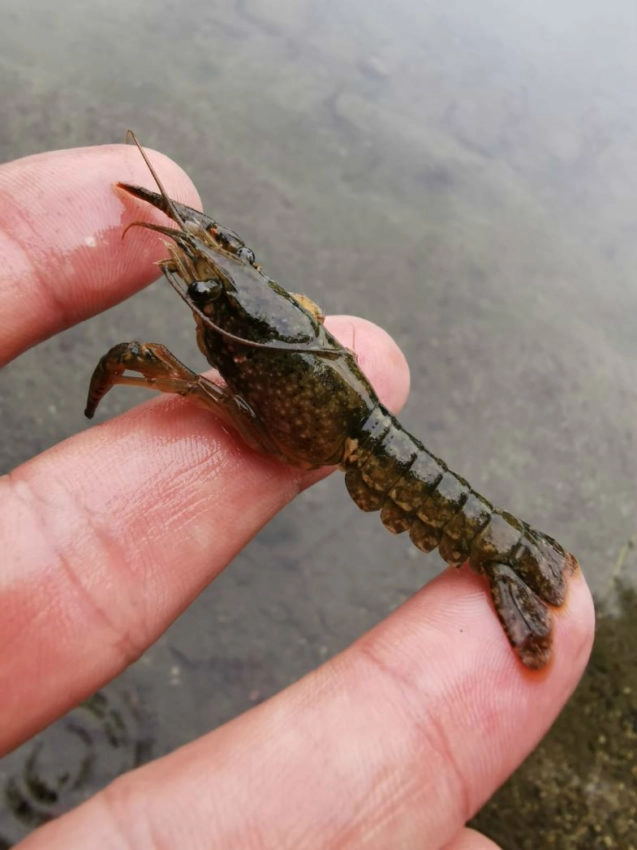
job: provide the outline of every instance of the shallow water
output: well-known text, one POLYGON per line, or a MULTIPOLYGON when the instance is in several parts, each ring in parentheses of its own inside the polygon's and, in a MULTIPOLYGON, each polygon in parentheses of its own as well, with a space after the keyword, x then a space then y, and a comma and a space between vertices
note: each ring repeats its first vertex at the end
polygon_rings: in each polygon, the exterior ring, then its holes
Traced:
MULTIPOLYGON (((410 3, 399 0, 265 3, 261 0, 176 4, 87 0, 79 13, 75 4, 0 2, 0 103, 0 157, 5 160, 52 148, 122 141, 127 126, 185 166, 197 184, 207 210, 249 239, 267 268, 294 291, 305 291, 328 311, 358 313, 384 325, 402 345, 412 369, 412 396, 403 417, 406 425, 488 497, 556 536, 578 555, 597 596, 608 596, 613 568, 637 526, 637 156, 634 81, 637 77, 637 6, 618 0, 523 4, 507 0, 410 3)), ((438 556, 423 556, 383 532, 377 518, 360 516, 337 477, 314 488, 278 517, 139 662, 102 693, 102 718, 84 707, 0 763, 0 844, 11 845, 39 819, 73 804, 125 768, 178 746, 271 694, 349 643, 440 569, 438 556), (116 758, 111 747, 114 716, 122 720, 116 758), (68 750, 73 763, 57 771, 56 753, 68 750)), ((132 338, 162 340, 193 366, 199 362, 190 318, 162 283, 97 318, 35 348, 10 365, 0 377, 0 466, 4 470, 82 428, 87 363, 95 362, 111 342, 132 338)), ((620 733, 636 710, 634 685, 614 713, 585 682, 576 748, 604 755, 595 775, 604 789, 634 781, 634 743, 620 733)), ((526 808, 498 797, 483 817, 502 845, 523 847, 530 834, 540 845, 543 811, 558 828, 562 814, 525 785, 519 786, 526 808)), ((625 602, 615 629, 604 622, 590 675, 607 695, 619 694, 632 674, 630 653, 614 653, 611 668, 600 660, 616 635, 633 647, 637 635, 633 608, 625 602)), ((621 570, 627 593, 635 584, 637 561, 631 549, 621 570)), ((620 792, 604 797, 604 811, 626 816, 620 792)), ((122 392, 108 399, 108 414, 124 409, 131 397, 122 392)), ((612 816, 605 827, 615 846, 628 846, 612 816)), ((558 847, 598 845, 565 843, 576 833, 565 826, 558 847)), ((595 807, 585 793, 580 825, 595 807)), ((586 763, 572 768, 587 788, 586 763)))

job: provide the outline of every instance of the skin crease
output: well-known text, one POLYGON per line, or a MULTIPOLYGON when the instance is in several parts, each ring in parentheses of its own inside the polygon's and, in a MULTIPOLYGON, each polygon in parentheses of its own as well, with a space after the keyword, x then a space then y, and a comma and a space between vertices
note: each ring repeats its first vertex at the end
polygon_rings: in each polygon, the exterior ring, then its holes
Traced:
MULTIPOLYGON (((512 653, 479 577, 465 570, 448 570, 344 652, 275 697, 189 745, 118 780, 80 808, 35 833, 19 846, 26 848, 270 848, 438 848, 482 850, 496 845, 463 825, 545 733, 580 677, 590 650, 593 623, 590 597, 580 572, 571 580, 568 601, 555 615, 555 659, 541 674, 526 671, 512 653)), ((0 749, 9 750, 117 674, 151 643, 274 513, 316 478, 249 451, 202 410, 178 398, 156 398, 122 416, 73 437, 0 479, 0 532, 11 553, 0 572, 0 749)), ((116 180, 151 185, 136 150, 123 145, 41 155, 0 167, 0 356, 6 361, 35 342, 122 299, 156 276, 152 263, 163 256, 162 240, 136 229, 121 241, 121 226, 148 213, 140 203, 124 201, 111 187, 116 180)), ((407 396, 408 376, 403 357, 385 333, 361 320, 340 316, 329 327, 347 345, 355 345, 363 366, 387 405, 397 409, 407 396)), ((150 152, 170 194, 182 202, 197 205, 195 190, 172 162, 150 152)))

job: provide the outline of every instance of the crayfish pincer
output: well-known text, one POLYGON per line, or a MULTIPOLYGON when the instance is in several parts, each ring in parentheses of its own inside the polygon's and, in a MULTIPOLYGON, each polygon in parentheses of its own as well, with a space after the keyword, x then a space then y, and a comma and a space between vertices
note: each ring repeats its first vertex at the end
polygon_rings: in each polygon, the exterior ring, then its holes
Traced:
POLYGON ((92 417, 101 398, 116 384, 138 385, 195 398, 239 433, 250 446, 272 454, 291 465, 307 468, 338 464, 344 471, 348 492, 362 511, 380 511, 382 523, 393 533, 407 532, 414 545, 426 553, 437 547, 442 558, 451 565, 468 564, 487 579, 496 610, 510 643, 528 668, 542 668, 550 658, 552 633, 551 608, 564 603, 567 577, 577 566, 577 560, 552 538, 494 506, 401 426, 400 422, 383 407, 352 354, 325 329, 320 311, 309 299, 292 294, 266 275, 241 237, 208 216, 170 199, 134 136, 160 192, 121 183, 119 188, 164 212, 175 226, 135 223, 171 238, 168 257, 160 263, 164 275, 193 312, 199 348, 226 383, 220 385, 190 370, 161 345, 134 342, 117 344, 100 359, 91 379, 85 415, 92 417))

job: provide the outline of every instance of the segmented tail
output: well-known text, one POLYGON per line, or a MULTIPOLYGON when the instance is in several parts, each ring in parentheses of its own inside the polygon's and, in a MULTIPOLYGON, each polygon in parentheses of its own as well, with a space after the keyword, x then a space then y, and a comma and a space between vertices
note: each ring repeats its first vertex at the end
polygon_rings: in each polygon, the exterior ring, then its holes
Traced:
POLYGON ((353 500, 364 511, 380 510, 382 523, 393 533, 407 532, 415 546, 426 552, 437 548, 445 563, 459 565, 468 561, 473 569, 487 577, 498 614, 511 642, 527 667, 539 667, 545 664, 550 654, 550 613, 543 602, 556 607, 565 602, 566 576, 578 563, 556 541, 506 512, 496 508, 403 428, 395 417, 378 404, 357 434, 349 440, 342 465, 348 490, 353 500))

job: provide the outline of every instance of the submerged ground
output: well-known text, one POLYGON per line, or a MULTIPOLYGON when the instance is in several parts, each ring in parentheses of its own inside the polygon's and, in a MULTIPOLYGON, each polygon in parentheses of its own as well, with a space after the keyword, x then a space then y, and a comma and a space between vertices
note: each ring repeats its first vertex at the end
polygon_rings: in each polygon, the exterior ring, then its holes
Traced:
MULTIPOLYGON (((621 0, 553 3, 473 2, 266 2, 250 0, 187 4, 109 3, 89 0, 79 16, 73 4, 3 3, 0 43, 0 154, 3 161, 46 149, 121 141, 128 126, 191 173, 208 210, 246 237, 272 272, 294 291, 305 291, 328 311, 359 313, 385 326, 402 345, 412 368, 412 396, 403 418, 412 431, 490 498, 553 534, 578 555, 603 608, 595 653, 582 686, 545 743, 479 816, 478 825, 505 847, 636 848, 637 724, 635 549, 628 544, 637 532, 637 282, 637 146, 635 8, 621 0)), ((302 496, 270 526, 132 669, 38 739, 0 762, 0 846, 9 846, 40 820, 76 802, 125 768, 174 748, 274 692, 341 648, 391 610, 441 567, 437 556, 426 557, 383 532, 377 518, 360 516, 337 475, 302 496), (61 770, 83 781, 67 782, 57 800, 48 791, 61 770)), ((29 352, 5 369, 0 380, 0 465, 4 471, 80 428, 90 367, 111 343, 133 338, 163 341, 192 366, 199 364, 190 317, 163 283, 29 352)), ((123 391, 106 399, 105 414, 114 415, 134 399, 123 391)))

